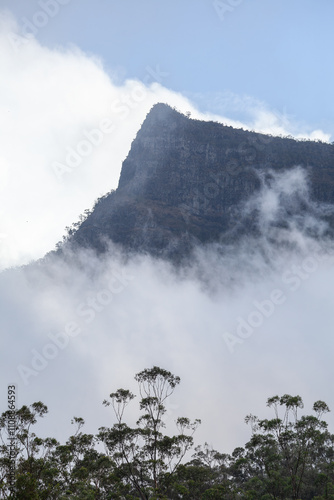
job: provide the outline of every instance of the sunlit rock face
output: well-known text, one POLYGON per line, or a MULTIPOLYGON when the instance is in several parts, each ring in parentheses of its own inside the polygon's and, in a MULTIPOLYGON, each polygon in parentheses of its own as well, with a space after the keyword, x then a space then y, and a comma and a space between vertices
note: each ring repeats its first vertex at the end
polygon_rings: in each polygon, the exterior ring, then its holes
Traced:
POLYGON ((291 189, 285 185, 282 195, 278 196, 280 205, 272 224, 283 228, 290 216, 312 216, 321 207, 321 217, 328 225, 328 233, 334 226, 332 207, 334 203, 334 145, 309 141, 297 141, 291 138, 279 138, 233 128, 218 123, 193 120, 164 104, 157 104, 151 109, 131 146, 130 152, 124 161, 117 190, 97 201, 93 211, 68 241, 69 245, 91 247, 102 252, 107 248, 108 238, 128 251, 141 252, 177 259, 188 254, 195 244, 217 242, 224 244, 237 240, 241 235, 254 234, 259 230, 258 209, 247 202, 255 195, 274 184, 277 176, 296 167, 306 172, 307 185, 291 177, 291 189), (308 190, 307 198, 303 193, 308 190))

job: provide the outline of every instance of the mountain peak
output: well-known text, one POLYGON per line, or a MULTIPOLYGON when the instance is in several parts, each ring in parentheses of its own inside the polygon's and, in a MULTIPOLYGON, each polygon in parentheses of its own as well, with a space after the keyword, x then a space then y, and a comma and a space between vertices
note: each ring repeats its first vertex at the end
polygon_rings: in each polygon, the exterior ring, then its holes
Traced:
POLYGON ((161 130, 160 127, 166 127, 175 125, 175 123, 183 120, 187 120, 186 116, 181 113, 167 104, 163 103, 156 103, 151 109, 148 113, 139 131, 137 136, 141 134, 145 134, 152 133, 157 134, 161 130))
POLYGON ((167 118, 173 114, 179 114, 178 112, 169 105, 165 103, 155 103, 149 112, 147 116, 147 118, 152 119, 162 120, 167 118))
MULTIPOLYGON (((229 241, 241 234, 257 231, 256 212, 242 225, 236 215, 244 203, 259 191, 265 179, 269 179, 272 175, 290 170, 297 165, 307 170, 311 188, 311 195, 316 202, 334 203, 334 147, 329 144, 267 136, 230 127, 217 123, 190 119, 167 104, 159 103, 152 107, 131 146, 130 152, 124 161, 117 190, 99 201, 92 212, 70 239, 74 243, 104 251, 107 247, 105 242, 107 238, 129 250, 169 256, 186 254, 194 243, 229 241)), ((334 216, 329 222, 334 228, 334 216)))

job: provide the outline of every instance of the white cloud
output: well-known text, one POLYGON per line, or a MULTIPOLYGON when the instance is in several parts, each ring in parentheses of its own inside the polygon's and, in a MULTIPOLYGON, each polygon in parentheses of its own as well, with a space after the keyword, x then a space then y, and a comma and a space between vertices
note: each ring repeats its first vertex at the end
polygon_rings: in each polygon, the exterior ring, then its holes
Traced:
POLYGON ((1 217, 0 232, 8 236, 1 241, 0 254, 1 266, 18 264, 43 255, 61 238, 65 226, 71 224, 85 208, 90 208, 97 197, 117 186, 121 165, 129 150, 132 141, 147 113, 154 103, 163 100, 181 108, 187 103, 185 99, 152 81, 156 68, 147 68, 147 85, 136 81, 128 81, 122 86, 115 85, 104 71, 102 65, 97 58, 89 57, 76 48, 50 50, 40 45, 33 37, 17 48, 11 43, 10 34, 20 31, 11 17, 3 16, 1 20, 2 27, 0 39, 0 62, 2 73, 0 104, 0 134, 1 138, 0 159, 1 198, 0 211, 1 217))
MULTIPOLYGON (((3 272, 0 281, 0 297, 3 307, 0 323, 3 344, 1 370, 1 380, 16 381, 19 386, 19 405, 41 400, 50 407, 50 416, 39 430, 63 440, 70 431, 69 421, 75 415, 86 418, 89 432, 96 432, 98 426, 112 424, 112 417, 100 404, 117 387, 136 388, 132 375, 146 367, 159 365, 181 376, 182 383, 172 398, 168 422, 181 415, 203 419, 197 438, 198 443, 208 441, 221 451, 230 451, 234 446, 242 445, 250 433, 242 421, 248 412, 264 415, 266 398, 276 394, 290 393, 303 395, 309 408, 316 399, 323 399, 331 406, 332 395, 328 382, 334 374, 331 361, 333 344, 330 328, 332 315, 333 273, 333 249, 326 240, 312 238, 304 233, 304 225, 294 224, 294 216, 284 235, 285 247, 279 246, 280 228, 268 233, 262 218, 267 215, 267 205, 263 203, 271 191, 278 201, 271 220, 278 220, 286 202, 288 180, 294 179, 305 185, 306 180, 298 170, 281 175, 254 200, 264 233, 255 239, 249 238, 222 252, 218 245, 196 251, 192 265, 180 275, 166 263, 146 257, 137 257, 125 262, 112 246, 108 254, 98 258, 91 252, 81 252, 64 260, 51 258, 43 265, 35 265, 23 270, 3 272), (231 335, 239 340, 231 349, 231 335)), ((0 400, 6 401, 3 386, 0 400)), ((302 195, 307 200, 307 188, 302 195)))
POLYGON ((187 93, 188 97, 194 100, 203 108, 215 110, 215 120, 222 121, 229 125, 276 136, 292 136, 298 139, 303 139, 320 140, 324 142, 330 142, 331 135, 319 129, 313 130, 312 126, 299 122, 295 117, 290 115, 284 107, 282 110, 272 109, 268 104, 253 97, 245 95, 239 95, 229 91, 220 91, 222 92, 202 93, 187 93), (226 116, 231 118, 220 118, 226 116))
MULTIPOLYGON (((312 260, 322 252, 318 242, 305 236, 302 227, 291 224, 284 236, 293 246, 291 251, 278 249, 264 237, 259 243, 247 240, 223 256, 215 248, 205 251, 198 249, 196 263, 188 276, 181 280, 164 263, 138 258, 125 265, 116 253, 99 262, 91 253, 82 255, 85 266, 76 266, 57 261, 49 263, 46 271, 35 266, 27 276, 21 270, 2 273, 0 283, 2 348, 1 379, 19 383, 19 404, 41 400, 50 406, 50 425, 45 421, 47 432, 63 438, 70 431, 68 423, 74 414, 88 418, 91 432, 111 422, 100 402, 119 385, 134 389, 133 373, 157 363, 181 376, 182 382, 173 399, 175 414, 203 418, 203 425, 198 434, 199 442, 209 441, 222 451, 243 443, 249 434, 242 422, 245 414, 263 411, 267 397, 277 393, 300 393, 310 404, 316 399, 325 399, 331 407, 331 392, 327 387, 332 375, 332 339, 329 329, 332 319, 333 270, 329 262, 312 260), (36 375, 32 375, 26 387, 17 371, 17 365, 31 366, 32 358, 50 343, 50 335, 73 330, 73 320, 80 325, 81 331, 36 375), (286 300, 275 305, 273 314, 262 322, 230 352, 223 338, 225 332, 235 335, 240 321, 247 321, 256 308, 255 303, 271 299, 278 288, 286 300), (134 276, 119 293, 113 292, 109 305, 107 292, 114 284, 113 269, 134 276), (99 308, 93 318, 91 302, 99 308), (204 273, 205 281, 196 278, 204 273)), ((49 251, 63 233, 64 227, 76 220, 79 213, 92 205, 94 199, 117 185, 121 165, 146 114, 156 101, 168 102, 182 111, 190 110, 194 118, 213 119, 230 124, 236 123, 217 115, 203 115, 185 98, 150 80, 150 71, 146 83, 128 81, 121 87, 113 83, 98 60, 87 56, 75 48, 51 50, 41 46, 34 38, 15 51, 8 38, 11 31, 19 31, 12 18, 3 17, 0 39, 0 63, 3 77, 0 86, 0 190, 0 259, 2 267, 25 262, 49 251), (53 168, 54 162, 65 163, 69 149, 77 151, 87 134, 99 141, 102 122, 109 118, 115 127, 71 172, 65 173, 59 182, 53 168)), ((271 190, 264 188, 254 205, 269 219, 280 213, 281 204, 288 196, 287 185, 304 186, 304 177, 296 171, 293 178, 279 177, 271 190)), ((286 135, 289 124, 260 109, 248 127, 286 135)), ((2 385, 0 400, 5 401, 5 389, 2 385)))
POLYGON ((288 124, 257 107, 257 118, 247 125, 212 113, 201 114, 192 103, 183 96, 164 87, 164 68, 146 68, 145 83, 129 80, 120 86, 115 84, 107 74, 98 58, 86 55, 76 47, 49 49, 42 46, 32 37, 24 39, 24 43, 13 44, 13 36, 23 30, 8 13, 2 12, 0 16, 1 29, 0 42, 0 65, 2 74, 0 98, 0 178, 1 182, 0 215, 0 268, 24 263, 41 256, 54 247, 55 243, 61 239, 65 226, 71 225, 86 208, 91 208, 96 198, 117 186, 121 165, 141 124, 152 105, 157 102, 166 102, 184 112, 189 110, 194 118, 217 120, 235 126, 285 134, 288 124))

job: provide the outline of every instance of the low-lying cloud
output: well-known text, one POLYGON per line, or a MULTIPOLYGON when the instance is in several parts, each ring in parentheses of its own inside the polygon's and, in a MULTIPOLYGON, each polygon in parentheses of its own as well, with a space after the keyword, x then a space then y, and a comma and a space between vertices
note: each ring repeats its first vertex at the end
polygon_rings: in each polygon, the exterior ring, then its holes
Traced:
MULTIPOLYGON (((262 412, 267 397, 277 393, 300 393, 308 404, 320 398, 333 407, 328 381, 332 379, 332 300, 333 288, 332 243, 326 240, 321 216, 329 207, 312 207, 304 171, 297 169, 285 175, 264 180, 261 192, 240 209, 240 218, 258 213, 259 236, 241 239, 236 246, 213 246, 196 250, 188 267, 179 273, 165 262, 142 256, 126 260, 112 244, 108 254, 99 258, 92 252, 84 251, 66 259, 54 257, 28 267, 3 272, 0 276, 1 381, 0 399, 5 410, 6 383, 18 383, 18 405, 41 400, 49 406, 50 412, 43 425, 44 433, 64 439, 70 431, 70 419, 75 415, 85 417, 92 433, 100 426, 112 424, 112 418, 100 402, 120 385, 135 390, 133 375, 144 368, 157 364, 181 376, 182 382, 168 408, 169 422, 181 415, 203 419, 203 424, 198 433, 198 442, 208 441, 223 452, 243 443, 249 434, 243 423, 244 414, 262 412), (285 227, 276 223, 285 217, 287 205, 301 198, 312 208, 307 219, 299 217, 298 206, 285 227)), ((214 114, 202 114, 182 95, 168 90, 168 68, 147 67, 145 82, 130 80, 119 86, 106 72, 101 61, 73 47, 50 49, 41 46, 32 35, 26 43, 13 47, 13 34, 20 34, 20 28, 11 16, 2 12, 0 16, 0 62, 2 69, 2 90, 0 94, 0 268, 23 264, 40 257, 53 248, 64 232, 97 197, 117 186, 121 165, 144 118, 154 103, 165 102, 199 119, 212 119, 232 125, 286 135, 289 131, 289 123, 258 109, 248 126, 214 114)))
MULTIPOLYGON (((117 186, 122 162, 128 154, 131 144, 147 113, 156 102, 165 102, 184 112, 190 111, 192 117, 207 120, 211 119, 231 125, 276 133, 290 134, 288 121, 263 112, 263 106, 252 104, 252 117, 247 125, 213 113, 200 113, 194 104, 181 94, 168 89, 169 70, 159 65, 145 67, 143 81, 128 80, 123 84, 117 84, 117 75, 108 74, 99 58, 85 53, 76 47, 57 47, 52 49, 42 46, 34 37, 42 29, 47 15, 51 23, 52 16, 40 7, 29 21, 37 26, 31 28, 21 19, 19 23, 7 12, 0 10, 0 63, 2 71, 2 83, 0 97, 0 269, 19 264, 41 257, 61 240, 65 227, 78 220, 79 214, 92 207, 95 200, 117 186)), ((66 9, 66 0, 59 2, 59 10, 66 9)))
MULTIPOLYGON (((168 409, 168 423, 180 415, 203 419, 197 438, 198 443, 208 441, 221 451, 230 451, 248 438, 249 432, 242 420, 248 412, 264 414, 266 398, 277 393, 300 394, 309 406, 316 400, 323 399, 332 407, 332 395, 328 382, 332 376, 332 300, 334 276, 332 243, 319 233, 316 237, 308 232, 310 224, 302 225, 298 213, 292 214, 288 226, 282 229, 277 224, 285 214, 286 204, 298 194, 310 205, 306 176, 300 167, 272 178, 248 204, 240 208, 240 217, 245 217, 256 208, 259 225, 263 230, 261 235, 245 237, 232 247, 217 245, 197 249, 186 268, 177 270, 167 263, 147 256, 127 258, 111 244, 109 253, 99 257, 86 249, 64 258, 52 256, 31 266, 1 273, 0 298, 4 307, 1 317, 2 345, 1 379, 5 382, 17 381, 20 404, 41 400, 50 407, 50 415, 44 422, 43 432, 63 439, 70 431, 69 421, 74 415, 86 418, 88 431, 95 432, 100 425, 112 425, 112 417, 100 402, 117 388, 126 386, 135 391, 133 375, 145 367, 159 365, 180 376, 182 383, 173 396, 168 409)), ((315 213, 313 223, 321 223, 319 213, 315 213)), ((0 397, 5 401, 4 385, 0 397)))

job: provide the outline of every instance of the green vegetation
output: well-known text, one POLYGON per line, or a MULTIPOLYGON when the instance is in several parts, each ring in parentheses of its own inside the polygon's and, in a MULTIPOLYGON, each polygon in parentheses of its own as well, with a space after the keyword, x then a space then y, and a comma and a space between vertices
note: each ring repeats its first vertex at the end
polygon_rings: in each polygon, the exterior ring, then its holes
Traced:
POLYGON ((285 500, 334 499, 334 435, 329 433, 327 424, 321 417, 330 410, 321 400, 313 405, 314 415, 298 415, 304 404, 299 396, 276 396, 268 399, 267 404, 273 411, 273 418, 262 420, 250 414, 245 419, 252 429, 251 439, 241 448, 236 448, 231 455, 217 452, 206 444, 193 449, 193 435, 201 421, 180 417, 176 419, 177 434, 170 436, 164 433, 167 401, 180 381, 179 377, 158 367, 141 371, 135 376, 139 389, 139 405, 140 415, 135 427, 128 426, 124 420, 125 410, 135 397, 129 390, 119 389, 102 403, 112 407, 116 418, 112 428, 100 428, 96 435, 82 433, 84 419, 75 417, 72 422, 76 427, 75 433, 63 445, 52 438, 41 439, 32 430, 38 419, 47 414, 47 407, 40 402, 16 410, 16 454, 15 493, 11 494, 9 488, 10 461, 9 457, 7 412, 3 413, 0 420, 1 443, 0 450, 0 498, 32 500, 75 499, 87 500, 100 499, 204 500, 215 499, 285 500))

